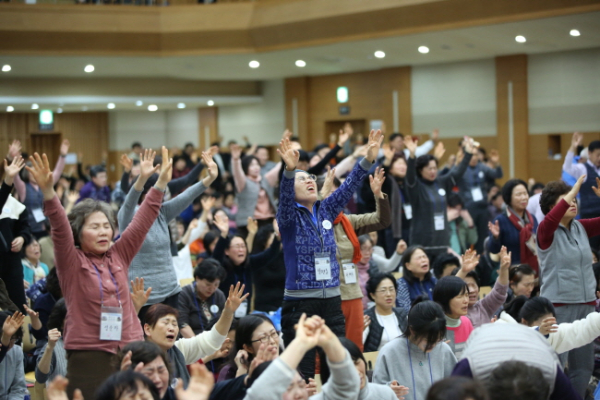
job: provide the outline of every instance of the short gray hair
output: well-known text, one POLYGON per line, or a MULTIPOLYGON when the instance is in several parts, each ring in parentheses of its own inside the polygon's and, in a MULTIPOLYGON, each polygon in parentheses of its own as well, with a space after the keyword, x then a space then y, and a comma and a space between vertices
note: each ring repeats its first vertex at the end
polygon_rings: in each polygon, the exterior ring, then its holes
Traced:
POLYGON ((107 218, 113 231, 113 236, 116 231, 116 223, 114 217, 114 212, 108 203, 87 198, 76 205, 75 205, 70 213, 69 212, 68 219, 72 230, 74 241, 76 246, 80 246, 80 238, 83 227, 88 217, 95 212, 102 212, 107 218))

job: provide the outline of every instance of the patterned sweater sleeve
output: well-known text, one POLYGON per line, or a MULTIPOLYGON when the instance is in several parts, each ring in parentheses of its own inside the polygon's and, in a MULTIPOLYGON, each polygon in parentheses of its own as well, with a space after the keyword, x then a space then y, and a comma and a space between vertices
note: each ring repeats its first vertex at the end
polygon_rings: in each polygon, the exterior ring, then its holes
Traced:
POLYGON ((359 164, 355 166, 350 174, 338 189, 334 191, 331 195, 322 201, 321 208, 326 209, 331 217, 335 218, 347 203, 367 175, 369 170, 373 164, 364 157, 359 164))
POLYGON ((400 277, 397 282, 398 289, 397 290, 397 296, 396 303, 397 307, 403 308, 407 313, 410 309, 411 303, 410 295, 406 281, 400 277))
POLYGON ((294 183, 295 175, 295 171, 290 171, 284 170, 284 171, 280 185, 280 195, 279 204, 277 212, 277 221, 280 228, 290 228, 292 225, 294 220, 295 196, 294 183))

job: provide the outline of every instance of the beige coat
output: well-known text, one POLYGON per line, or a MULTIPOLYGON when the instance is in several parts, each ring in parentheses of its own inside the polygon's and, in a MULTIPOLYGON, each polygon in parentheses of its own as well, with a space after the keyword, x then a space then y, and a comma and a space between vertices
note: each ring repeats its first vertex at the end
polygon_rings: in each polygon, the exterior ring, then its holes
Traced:
MULTIPOLYGON (((340 222, 339 224, 334 225, 334 234, 337 247, 337 259, 340 266, 340 282, 341 296, 342 300, 352 300, 362 298, 363 296, 360 286, 358 282, 359 276, 356 266, 354 266, 357 282, 352 284, 346 284, 342 266, 343 261, 351 262, 354 253, 354 249, 344 230, 343 226, 340 222)), ((357 236, 384 229, 388 227, 391 223, 391 210, 388 197, 385 193, 383 199, 376 199, 376 211, 372 213, 362 214, 357 215, 355 214, 346 215, 354 228, 357 236)))

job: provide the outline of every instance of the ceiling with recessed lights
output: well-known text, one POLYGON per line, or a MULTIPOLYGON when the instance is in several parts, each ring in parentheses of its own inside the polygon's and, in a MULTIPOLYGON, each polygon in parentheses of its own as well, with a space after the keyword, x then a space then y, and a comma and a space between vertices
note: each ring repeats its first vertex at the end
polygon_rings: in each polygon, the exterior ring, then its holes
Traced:
MULTIPOLYGON (((586 13, 450 30, 332 44, 261 53, 166 57, 76 56, 0 56, 0 63, 4 72, 0 74, 0 87, 3 79, 20 78, 124 78, 172 78, 180 80, 199 80, 258 81, 301 76, 322 75, 361 71, 408 65, 414 66, 482 59, 511 54, 534 54, 600 47, 600 12, 586 13)), ((195 98, 172 98, 165 102, 160 99, 153 99, 168 107, 177 108, 179 102, 188 107, 205 106, 212 97, 199 95, 195 98)), ((126 105, 119 104, 124 99, 113 99, 102 97, 98 103, 106 110, 108 102, 115 102, 117 109, 124 108, 139 109, 135 98, 127 99, 126 105)), ((232 103, 261 101, 255 95, 229 99, 232 103)), ((0 104, 8 105, 2 93, 0 88, 0 104)), ((225 95, 217 104, 227 104, 228 100, 225 95)), ((153 100, 138 97, 145 103, 153 100)))

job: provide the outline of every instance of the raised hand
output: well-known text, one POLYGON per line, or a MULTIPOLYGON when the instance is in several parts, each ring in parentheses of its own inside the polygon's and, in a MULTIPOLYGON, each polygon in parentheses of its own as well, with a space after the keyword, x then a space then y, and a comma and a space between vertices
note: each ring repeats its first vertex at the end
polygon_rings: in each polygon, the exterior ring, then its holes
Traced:
POLYGON ((475 145, 473 139, 467 136, 464 136, 463 143, 464 151, 469 154, 473 154, 475 150, 475 145))
MULTIPOLYGON (((237 367, 239 373, 241 370, 244 374, 248 372, 248 362, 249 356, 246 350, 240 349, 236 354, 234 361, 237 367)), ((266 348, 266 345, 262 344, 261 343, 261 348, 266 348)), ((260 347, 259 350, 260 351, 260 347)))
POLYGON ((11 164, 10 162, 10 166, 5 158, 4 163, 4 168, 5 174, 4 181, 7 185, 12 186, 14 182, 15 177, 24 166, 25 162, 20 154, 13 158, 11 164))
POLYGON ((210 152, 202 152, 201 157, 202 155, 202 161, 207 167, 208 175, 204 178, 203 182, 204 186, 208 187, 213 182, 217 179, 218 175, 218 167, 215 161, 214 161, 210 152))
POLYGON ((317 386, 316 382, 313 378, 309 378, 309 381, 306 387, 306 390, 308 394, 309 398, 314 395, 317 394, 317 386))
MULTIPOLYGON (((581 186, 585 181, 587 177, 587 175, 581 175, 571 189, 564 198, 569 204, 575 199, 580 190, 581 186)), ((599 197, 600 195, 598 191, 598 187, 600 187, 600 186, 596 186, 594 191, 599 197)))
POLYGON ((252 361, 249 367, 248 372, 248 376, 252 376, 254 370, 261 364, 265 362, 270 361, 277 357, 278 351, 278 346, 270 346, 267 344, 261 343, 256 355, 252 361))
POLYGON ((183 383, 181 379, 178 380, 177 385, 175 389, 175 393, 178 400, 207 400, 214 386, 214 375, 207 369, 205 365, 196 363, 190 365, 190 380, 187 389, 184 390, 183 383))
POLYGON ((129 173, 131 172, 133 165, 133 160, 130 158, 129 158, 127 154, 122 154, 120 159, 120 163, 123 167, 124 168, 124 172, 129 173))
POLYGON ((470 272, 474 270, 479 263, 480 256, 478 255, 476 251, 472 249, 468 249, 462 256, 462 264, 461 269, 465 274, 470 272))
POLYGON ((493 237, 493 238, 497 240, 499 238, 500 232, 499 222, 497 219, 496 221, 493 225, 491 222, 488 222, 488 228, 493 237))
POLYGON ((550 318, 545 318, 542 322, 539 327, 539 332, 544 336, 558 331, 558 327, 557 323, 556 318, 552 317, 548 317, 550 318))
POLYGON ((160 166, 160 172, 159 177, 155 186, 159 189, 164 191, 166 189, 166 185, 170 182, 172 175, 173 159, 168 157, 168 151, 166 147, 162 145, 162 163, 160 166))
POLYGON ((2 333, 3 338, 10 339, 24 323, 24 315, 17 310, 12 316, 8 316, 3 324, 2 333))
POLYGON ((213 219, 213 223, 221 232, 222 237, 226 238, 229 232, 229 218, 223 213, 218 213, 213 219))
POLYGON ((24 238, 21 236, 17 236, 11 243, 11 251, 15 253, 16 253, 20 252, 24 243, 24 238))
POLYGON ((20 141, 16 140, 12 140, 14 141, 7 147, 9 147, 7 157, 11 160, 20 155, 21 155, 21 149, 22 149, 20 141))
POLYGON ((65 139, 62 143, 60 147, 60 152, 61 156, 66 156, 68 152, 70 146, 70 142, 69 141, 65 139))
POLYGON ((407 247, 407 243, 402 239, 398 241, 396 249, 396 252, 401 255, 406 251, 407 247))
POLYGON ((277 151, 285 163, 286 165, 286 170, 291 171, 295 170, 299 159, 299 152, 293 148, 289 138, 286 137, 280 141, 280 145, 277 151))
POLYGON ((364 157, 371 162, 374 162, 378 154, 381 145, 383 141, 383 135, 380 130, 374 131, 376 130, 371 130, 368 141, 367 146, 367 155, 364 157))
POLYGON ((56 195, 53 188, 54 184, 52 171, 50 168, 47 156, 43 153, 41 157, 37 152, 34 155, 30 156, 30 160, 33 166, 25 166, 26 169, 35 180, 43 194, 45 200, 50 200, 56 195))
POLYGON ((61 332, 57 329, 55 328, 48 331, 48 346, 53 347, 55 346, 58 341, 61 337, 61 332))
POLYGON ((345 130, 340 130, 337 143, 339 145, 337 146, 343 147, 343 146, 347 141, 350 137, 350 133, 343 131, 345 130))
POLYGON ((206 196, 201 199, 201 203, 203 210, 203 212, 207 212, 206 213, 210 212, 215 203, 216 199, 215 197, 211 196, 206 196))
POLYGON ((206 357, 202 358, 203 363, 206 364, 211 361, 214 360, 224 358, 228 356, 231 348, 231 340, 230 338, 226 338, 220 348, 211 355, 206 357))
POLYGON ((435 128, 437 129, 433 129, 432 133, 431 138, 432 141, 437 142, 439 139, 439 129, 435 128))
POLYGON ((69 191, 67 195, 67 202, 70 204, 75 204, 77 200, 78 200, 80 196, 79 192, 75 191, 69 191))
POLYGON ((242 151, 241 146, 240 146, 237 144, 232 144, 230 148, 231 158, 234 160, 239 160, 241 157, 242 151))
POLYGON ((438 142, 434 149, 434 156, 439 162, 444 155, 446 150, 444 145, 443 142, 438 142))
POLYGON ((409 150, 410 157, 413 158, 416 156, 417 143, 413 138, 412 136, 405 136, 404 139, 404 143, 405 147, 409 150))
POLYGON ((365 157, 367 153, 368 147, 367 145, 363 145, 361 146, 357 146, 352 155, 354 159, 357 159, 361 157, 365 157))
POLYGON ((29 315, 32 320, 35 319, 39 319, 39 312, 34 311, 34 310, 27 306, 27 304, 23 304, 23 306, 27 314, 28 315, 29 315))
POLYGON ((154 159, 156 155, 156 152, 150 149, 145 149, 145 151, 140 154, 140 177, 137 179, 142 179, 146 182, 150 176, 151 176, 159 170, 160 166, 154 166, 154 159))
POLYGON ((333 185, 335 174, 335 168, 332 168, 328 167, 328 169, 320 194, 323 199, 327 197, 334 191, 333 189, 333 185))
MULTIPOLYGON (((46 394, 47 400, 69 400, 66 391, 69 381, 62 376, 58 375, 55 379, 48 384, 46 394)), ((73 396, 73 400, 84 400, 81 390, 75 389, 73 396)))
POLYGON ((244 294, 245 285, 237 281, 235 287, 231 284, 228 297, 225 304, 224 308, 229 311, 233 314, 236 311, 243 301, 247 299, 249 295, 249 293, 244 294))
POLYGON ((592 186, 592 189, 597 196, 600 197, 600 180, 597 176, 596 178, 596 186, 592 186))
POLYGON ((570 150, 573 152, 576 152, 578 146, 581 145, 583 139, 583 135, 579 132, 574 132, 573 136, 572 137, 570 150))
POLYGON ((390 387, 394 392, 398 399, 399 400, 404 400, 409 391, 409 388, 401 385, 395 380, 389 384, 390 387))
POLYGON ((498 166, 500 162, 500 156, 499 152, 495 149, 491 149, 489 153, 488 160, 489 162, 495 166, 498 166))
POLYGON ((309 350, 313 348, 319 344, 319 340, 323 323, 321 319, 317 317, 312 317, 307 320, 306 314, 303 313, 299 320, 298 324, 296 326, 296 331, 295 340, 302 344, 305 349, 309 350))
POLYGON ((258 229, 258 223, 256 220, 249 216, 247 220, 247 227, 248 233, 254 236, 257 233, 258 229))
POLYGON ((500 253, 500 268, 503 269, 507 270, 510 268, 511 264, 511 252, 508 252, 506 247, 502 246, 500 253))
POLYGON ((377 167, 374 174, 369 176, 370 186, 375 197, 381 199, 385 198, 383 194, 381 189, 383 183, 385 179, 385 172, 383 168, 377 167))
POLYGON ((384 154, 385 161, 384 165, 389 166, 395 155, 394 151, 389 144, 385 143, 387 144, 382 145, 383 154, 384 154))
POLYGON ((135 309, 137 313, 147 302, 152 290, 152 287, 150 287, 146 290, 144 290, 144 278, 140 278, 136 277, 135 281, 131 280, 131 291, 130 295, 135 309))

